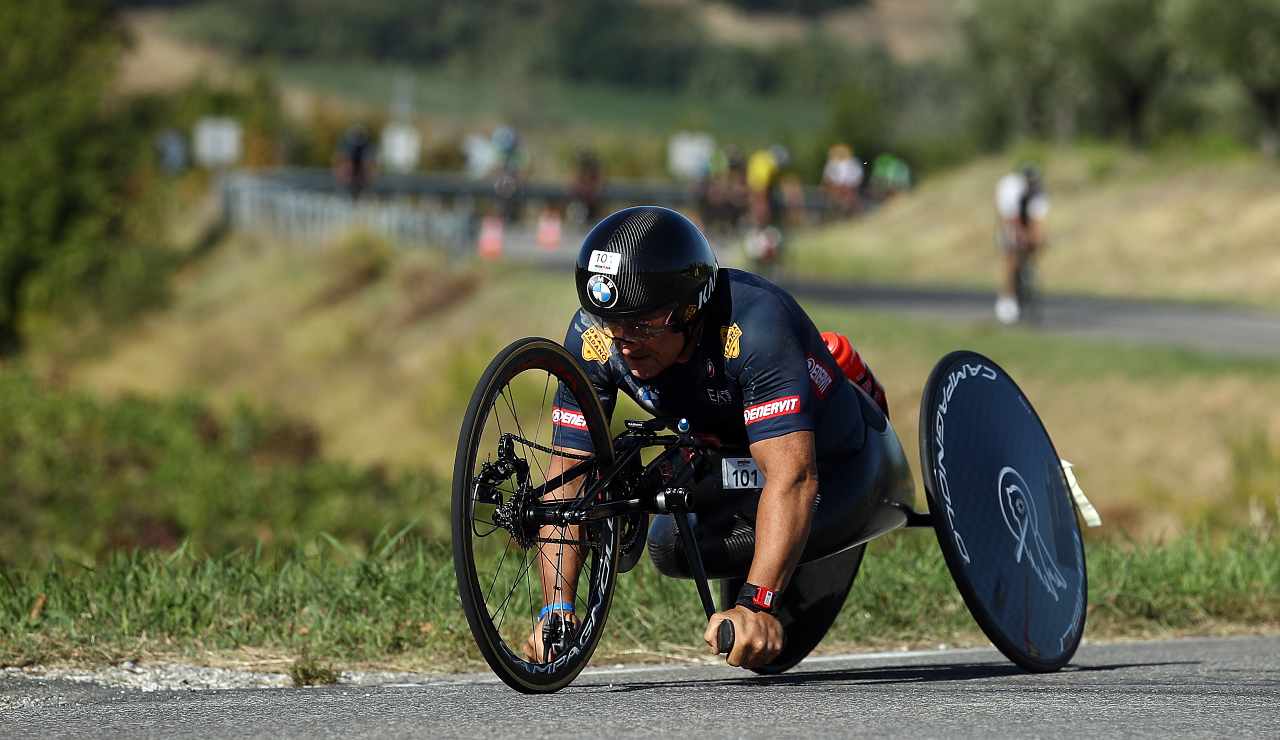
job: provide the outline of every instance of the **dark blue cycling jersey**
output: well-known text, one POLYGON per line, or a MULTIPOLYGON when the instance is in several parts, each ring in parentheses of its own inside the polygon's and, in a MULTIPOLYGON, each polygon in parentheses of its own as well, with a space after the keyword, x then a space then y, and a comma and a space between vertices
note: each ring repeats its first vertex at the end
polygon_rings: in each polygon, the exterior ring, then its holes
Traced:
MULTIPOLYGON (((573 316, 564 346, 584 366, 608 417, 612 416, 619 388, 654 416, 688 419, 694 432, 715 435, 726 445, 740 446, 798 431, 813 431, 819 462, 843 456, 861 447, 864 431, 855 391, 845 379, 810 318, 789 294, 761 277, 737 269, 720 269, 696 350, 687 362, 677 363, 652 379, 640 382, 631 375, 620 352, 607 333, 580 310, 573 316)), ((583 417, 571 394, 561 385, 556 395, 553 417, 555 445, 590 451, 592 446, 583 417)))

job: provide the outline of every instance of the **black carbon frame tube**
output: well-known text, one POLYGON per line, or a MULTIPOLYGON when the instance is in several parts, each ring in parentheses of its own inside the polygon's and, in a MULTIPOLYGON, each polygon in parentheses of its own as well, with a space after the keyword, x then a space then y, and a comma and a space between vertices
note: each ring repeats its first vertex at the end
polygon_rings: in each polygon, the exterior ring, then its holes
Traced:
POLYGON ((708 619, 716 613, 700 552, 694 536, 688 512, 673 513, 673 517, 684 547, 698 592, 708 619))

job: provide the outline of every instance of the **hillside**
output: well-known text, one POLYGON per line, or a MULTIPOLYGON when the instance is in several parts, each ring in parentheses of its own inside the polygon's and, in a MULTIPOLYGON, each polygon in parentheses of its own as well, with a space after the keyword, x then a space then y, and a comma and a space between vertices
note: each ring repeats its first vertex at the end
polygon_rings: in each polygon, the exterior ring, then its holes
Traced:
MULTIPOLYGON (((1041 283, 1047 291, 1240 303, 1280 308, 1280 251, 1275 240, 1280 217, 1280 172, 1275 163, 1252 155, 1145 155, 1112 148, 1080 148, 1039 151, 1036 158, 1043 162, 1052 208, 1046 224, 1050 245, 1041 264, 1041 283)), ((794 251, 797 271, 862 279, 988 287, 994 284, 997 262, 992 239, 994 224, 993 185, 1020 157, 986 158, 925 182, 918 190, 859 221, 830 226, 797 238, 794 251)))
MULTIPOLYGON (((242 234, 181 274, 172 308, 113 338, 109 352, 79 359, 43 360, 46 374, 110 397, 131 392, 160 398, 191 391, 227 411, 243 398, 314 428, 321 454, 328 458, 401 470, 424 467, 447 479, 465 406, 486 363, 506 343, 528 334, 560 338, 576 302, 568 277, 503 265, 445 265, 425 253, 398 251, 364 236, 329 245, 274 244, 242 234)), ((935 360, 961 346, 987 353, 1012 372, 1038 408, 1062 454, 1077 463, 1082 482, 1111 526, 1104 534, 1160 535, 1198 520, 1237 521, 1273 507, 1274 481, 1280 480, 1280 369, 1276 362, 1233 360, 1175 350, 1049 338, 1032 333, 992 331, 988 322, 968 326, 912 320, 831 306, 809 305, 817 324, 849 334, 887 387, 896 425, 914 466, 920 388, 935 360)), ((636 418, 636 409, 622 405, 617 416, 636 418)))
POLYGON ((828 12, 812 20, 788 14, 744 13, 724 3, 700 3, 702 21, 711 36, 720 42, 765 47, 780 43, 798 42, 815 32, 833 41, 851 44, 882 44, 898 61, 911 62, 937 58, 955 52, 959 46, 957 3, 946 0, 873 0, 864 7, 828 12))

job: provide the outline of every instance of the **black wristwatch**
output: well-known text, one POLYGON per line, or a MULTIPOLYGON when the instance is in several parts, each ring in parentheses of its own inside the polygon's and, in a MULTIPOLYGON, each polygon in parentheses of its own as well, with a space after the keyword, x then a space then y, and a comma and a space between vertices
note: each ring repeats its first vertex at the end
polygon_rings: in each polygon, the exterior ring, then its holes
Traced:
POLYGON ((773 614, 776 610, 778 604, 779 592, 766 587, 744 582, 734 603, 755 612, 763 612, 773 614))

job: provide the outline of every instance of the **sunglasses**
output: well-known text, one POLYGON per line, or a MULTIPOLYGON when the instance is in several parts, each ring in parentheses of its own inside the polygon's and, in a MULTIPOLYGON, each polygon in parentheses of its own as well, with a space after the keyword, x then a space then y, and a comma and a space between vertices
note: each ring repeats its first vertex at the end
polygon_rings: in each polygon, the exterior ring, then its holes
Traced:
POLYGON ((595 318, 596 323, 613 337, 620 337, 626 340, 639 341, 650 340, 675 330, 672 321, 674 311, 668 310, 665 314, 659 313, 643 319, 606 319, 595 318))

